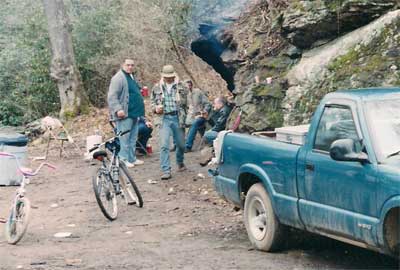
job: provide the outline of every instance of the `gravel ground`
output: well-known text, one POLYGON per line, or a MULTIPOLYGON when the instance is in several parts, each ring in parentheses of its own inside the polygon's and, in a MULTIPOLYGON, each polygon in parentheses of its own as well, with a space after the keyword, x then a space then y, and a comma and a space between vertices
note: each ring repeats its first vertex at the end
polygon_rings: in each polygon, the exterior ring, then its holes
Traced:
MULTIPOLYGON (((140 209, 134 206, 128 206, 121 204, 119 218, 113 222, 108 221, 99 210, 91 187, 91 175, 97 166, 83 161, 80 156, 58 159, 54 150, 49 160, 57 166, 57 171, 45 171, 39 176, 32 179, 32 183, 26 188, 33 207, 30 226, 22 241, 15 246, 8 245, 3 237, 4 224, 0 224, 0 269, 194 269, 399 269, 398 262, 388 257, 322 237, 294 231, 288 236, 288 244, 280 253, 265 253, 254 250, 248 242, 242 219, 242 212, 234 210, 232 205, 221 200, 213 190, 211 179, 207 176, 206 169, 197 165, 202 156, 197 152, 188 153, 186 157, 187 171, 182 173, 174 172, 171 181, 159 181, 159 161, 157 153, 144 159, 144 165, 130 169, 142 193, 144 200, 144 207, 140 209), (72 232, 72 238, 55 238, 54 234, 59 232, 72 232), (200 172, 205 178, 197 177, 200 172)), ((0 187, 0 217, 6 217, 16 187, 0 187)), ((30 156, 43 154, 43 146, 30 147, 30 156)), ((38 164, 32 163, 32 168, 38 164)))

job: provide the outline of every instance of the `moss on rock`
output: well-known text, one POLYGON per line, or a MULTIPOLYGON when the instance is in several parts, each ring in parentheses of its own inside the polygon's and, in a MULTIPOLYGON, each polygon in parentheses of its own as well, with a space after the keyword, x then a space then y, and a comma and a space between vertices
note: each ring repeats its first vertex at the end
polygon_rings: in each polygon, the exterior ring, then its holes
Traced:
POLYGON ((274 84, 261 84, 256 86, 252 89, 251 90, 254 94, 254 96, 259 97, 270 97, 280 99, 282 99, 284 96, 282 91, 283 91, 282 87, 277 83, 272 83, 274 84))
POLYGON ((294 112, 291 117, 292 123, 302 123, 307 122, 325 94, 341 89, 389 86, 400 86, 400 77, 399 73, 400 65, 400 55, 395 52, 400 43, 400 20, 388 26, 368 44, 363 44, 355 46, 344 55, 337 58, 328 66, 328 73, 319 81, 309 86, 308 91, 298 100, 294 106, 294 112))
POLYGON ((251 57, 257 55, 259 53, 262 46, 263 41, 262 37, 256 37, 253 41, 251 45, 247 48, 247 55, 251 57))

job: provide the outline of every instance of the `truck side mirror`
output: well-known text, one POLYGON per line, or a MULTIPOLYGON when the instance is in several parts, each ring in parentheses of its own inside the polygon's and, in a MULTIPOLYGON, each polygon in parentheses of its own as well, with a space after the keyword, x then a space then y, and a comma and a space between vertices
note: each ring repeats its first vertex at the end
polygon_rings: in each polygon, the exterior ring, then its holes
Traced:
POLYGON ((339 161, 351 161, 364 163, 365 162, 369 162, 369 159, 367 154, 363 152, 357 150, 357 148, 361 148, 356 146, 357 142, 352 139, 340 139, 333 142, 330 148, 330 155, 332 159, 339 161))

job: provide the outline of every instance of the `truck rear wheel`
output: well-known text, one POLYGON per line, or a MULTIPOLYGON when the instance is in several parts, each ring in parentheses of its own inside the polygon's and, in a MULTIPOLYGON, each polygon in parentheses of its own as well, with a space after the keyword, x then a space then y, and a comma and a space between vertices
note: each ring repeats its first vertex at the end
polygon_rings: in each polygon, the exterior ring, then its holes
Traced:
POLYGON ((249 190, 246 197, 244 211, 244 219, 246 228, 250 242, 259 250, 271 252, 277 250, 281 247, 283 235, 284 227, 278 220, 272 207, 271 201, 264 187, 260 182, 252 186, 249 190))

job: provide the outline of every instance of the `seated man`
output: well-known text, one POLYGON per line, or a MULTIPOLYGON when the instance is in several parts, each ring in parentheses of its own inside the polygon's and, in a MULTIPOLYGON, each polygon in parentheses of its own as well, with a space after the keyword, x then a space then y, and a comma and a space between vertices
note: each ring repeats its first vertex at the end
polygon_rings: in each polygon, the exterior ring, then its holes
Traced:
POLYGON ((136 148, 138 153, 144 155, 148 154, 147 153, 146 146, 149 139, 153 130, 151 122, 147 121, 144 117, 140 117, 138 123, 138 138, 136 144, 136 148))
POLYGON ((211 109, 211 105, 207 97, 201 90, 197 88, 193 88, 193 83, 189 80, 185 80, 186 84, 189 90, 188 97, 188 111, 187 116, 185 122, 186 126, 190 126, 190 128, 186 139, 185 146, 185 151, 190 152, 192 148, 197 132, 203 135, 205 130, 205 124, 207 120, 208 115, 211 109))
POLYGON ((225 130, 226 126, 227 120, 231 111, 231 109, 226 103, 226 101, 224 97, 219 97, 214 100, 213 107, 214 111, 209 120, 209 122, 212 127, 211 129, 206 132, 204 136, 207 143, 210 144, 217 138, 219 132, 223 130, 225 130))

